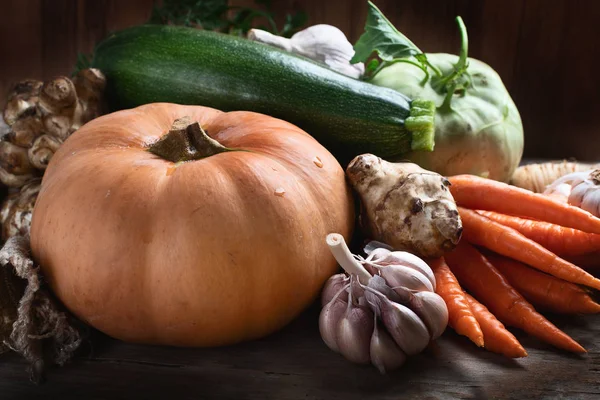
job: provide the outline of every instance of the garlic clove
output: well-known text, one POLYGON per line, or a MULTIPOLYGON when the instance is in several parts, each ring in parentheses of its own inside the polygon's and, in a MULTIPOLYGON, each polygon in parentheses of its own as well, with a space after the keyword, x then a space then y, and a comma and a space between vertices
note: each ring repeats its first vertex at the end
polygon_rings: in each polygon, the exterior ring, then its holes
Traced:
POLYGON ((393 251, 383 255, 380 257, 375 257, 369 261, 379 266, 400 265, 411 268, 421 273, 431 282, 433 289, 435 292, 436 283, 433 271, 425 261, 413 254, 402 251, 393 251))
POLYGON ((445 330, 448 324, 448 310, 445 301, 437 294, 433 292, 419 292, 413 294, 410 304, 411 309, 418 315, 428 328, 431 340, 437 339, 445 330))
POLYGON ((342 317, 345 315, 348 305, 344 299, 346 297, 342 295, 349 287, 349 285, 343 286, 323 308, 320 313, 319 320, 319 328, 320 334, 323 340, 328 347, 335 352, 340 352, 337 343, 337 333, 338 325, 342 317))
POLYGON ((409 301, 409 297, 411 294, 408 290, 406 295, 404 296, 399 295, 394 289, 387 285, 386 281, 382 277, 378 275, 374 275, 369 281, 368 286, 376 290, 384 295, 389 299, 396 302, 401 303, 409 301))
POLYGON ((587 211, 595 216, 600 216, 600 187, 596 186, 591 186, 593 187, 588 187, 580 206, 583 210, 587 211))
POLYGON ((421 319, 409 308, 390 300, 382 294, 368 287, 367 288, 366 297, 375 312, 381 319, 388 332, 402 351, 409 356, 417 354, 423 350, 428 344, 430 340, 430 336, 427 328, 421 319))
MULTIPOLYGON (((375 264, 381 275, 385 280, 389 287, 404 287, 410 290, 421 291, 429 291, 433 292, 434 290, 432 283, 425 275, 409 267, 398 265, 390 265, 382 267, 379 267, 375 264)), ((402 295, 403 294, 397 291, 398 294, 402 295)))
POLYGON ((370 342, 374 327, 374 317, 372 312, 367 308, 355 306, 352 299, 352 292, 350 292, 345 315, 339 320, 336 333, 337 345, 340 353, 348 360, 355 363, 364 364, 370 363, 370 342))
POLYGON ((371 337, 370 348, 371 363, 383 374, 387 372, 398 368, 403 365, 407 357, 397 345, 392 338, 386 331, 386 330, 379 327, 375 317, 374 326, 374 330, 371 337))
POLYGON ((321 306, 323 307, 332 300, 335 295, 342 287, 346 286, 349 282, 349 278, 345 273, 341 273, 332 276, 327 280, 323 288, 321 298, 321 306))

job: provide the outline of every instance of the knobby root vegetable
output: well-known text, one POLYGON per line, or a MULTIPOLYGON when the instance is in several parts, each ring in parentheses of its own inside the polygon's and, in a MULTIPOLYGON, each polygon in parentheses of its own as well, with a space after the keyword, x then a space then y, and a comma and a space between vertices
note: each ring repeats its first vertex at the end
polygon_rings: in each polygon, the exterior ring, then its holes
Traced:
POLYGON ((464 226, 464 238, 470 243, 484 247, 497 253, 515 259, 542 271, 570 282, 585 285, 600 290, 600 280, 573 264, 559 257, 534 241, 527 238, 516 230, 493 221, 474 211, 459 207, 464 226))
POLYGON ((0 181, 10 187, 18 188, 24 185, 30 180, 41 176, 53 154, 67 137, 84 124, 104 113, 103 96, 105 81, 104 75, 98 70, 92 69, 83 69, 72 79, 62 76, 43 82, 32 80, 25 80, 14 86, 9 96, 2 115, 9 129, 1 135, 0 142, 0 181))
POLYGON ((31 163, 34 167, 44 171, 51 159, 53 154, 57 151, 61 144, 60 140, 48 134, 43 134, 36 139, 28 151, 28 156, 31 163))
POLYGON ((535 310, 533 306, 519 294, 500 272, 474 247, 463 239, 454 250, 446 254, 445 259, 452 271, 464 287, 476 298, 480 301, 501 321, 507 325, 522 329, 526 332, 556 347, 575 353, 586 353, 585 349, 575 341, 555 326, 535 310))
POLYGON ((425 170, 412 163, 391 163, 371 154, 364 154, 354 158, 347 167, 346 173, 351 184, 358 194, 362 204, 362 212, 360 222, 366 234, 375 240, 384 242, 396 250, 403 250, 421 257, 439 257, 445 252, 454 248, 461 236, 462 226, 454 200, 448 189, 449 182, 439 174, 425 170))
POLYGON ((600 168, 600 164, 595 164, 569 161, 565 160, 555 161, 532 164, 524 165, 517 168, 513 174, 509 184, 532 191, 536 193, 543 193, 550 184, 560 178, 568 174, 575 172, 581 172, 596 168, 600 168))
POLYGON ((581 209, 552 199, 545 195, 536 193, 500 182, 471 175, 458 175, 449 178, 451 183, 450 190, 457 204, 462 207, 471 209, 492 211, 544 221, 593 233, 600 233, 600 219, 581 209))
POLYGON ((9 95, 3 113, 3 117, 5 121, 9 126, 14 124, 19 119, 26 115, 31 115, 36 113, 35 108, 39 98, 39 95, 43 82, 29 79, 19 82, 14 86, 12 91, 9 95))

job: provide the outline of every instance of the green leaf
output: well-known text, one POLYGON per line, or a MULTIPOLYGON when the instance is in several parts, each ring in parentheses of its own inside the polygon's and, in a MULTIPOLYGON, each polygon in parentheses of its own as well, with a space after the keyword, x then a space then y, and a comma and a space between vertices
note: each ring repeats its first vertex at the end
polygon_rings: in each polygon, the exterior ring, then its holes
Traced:
POLYGON ((396 29, 391 23, 373 3, 369 0, 368 5, 368 14, 364 32, 354 46, 355 54, 350 62, 355 63, 367 61, 374 51, 383 61, 391 61, 395 59, 408 57, 422 54, 421 50, 405 36, 396 29))

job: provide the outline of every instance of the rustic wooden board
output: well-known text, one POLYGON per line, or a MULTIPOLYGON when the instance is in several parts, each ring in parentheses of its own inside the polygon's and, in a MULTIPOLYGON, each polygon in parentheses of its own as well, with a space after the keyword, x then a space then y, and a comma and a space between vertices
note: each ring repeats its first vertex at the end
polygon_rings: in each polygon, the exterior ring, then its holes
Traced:
POLYGON ((317 321, 319 308, 315 305, 284 330, 265 339, 235 346, 213 349, 191 349, 145 346, 121 343, 94 332, 85 353, 64 367, 50 370, 46 384, 36 387, 28 381, 25 362, 14 354, 0 357, 0 395, 3 400, 20 399, 263 399, 430 399, 464 398, 541 399, 557 398, 582 399, 600 399, 600 316, 552 318, 557 325, 588 349, 589 354, 578 356, 555 350, 519 332, 515 332, 530 356, 520 360, 510 360, 479 349, 463 338, 449 330, 433 345, 423 353, 411 359, 404 368, 383 377, 372 367, 350 364, 323 345, 318 332, 317 321))

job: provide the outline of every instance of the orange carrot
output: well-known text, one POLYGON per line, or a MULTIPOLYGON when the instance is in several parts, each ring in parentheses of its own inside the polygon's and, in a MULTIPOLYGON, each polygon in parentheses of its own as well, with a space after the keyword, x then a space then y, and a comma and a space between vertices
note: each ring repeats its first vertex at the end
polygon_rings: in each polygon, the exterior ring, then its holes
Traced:
POLYGON ((436 259, 427 261, 434 272, 436 283, 436 293, 440 295, 447 305, 449 318, 448 324, 459 334, 467 337, 481 348, 484 344, 484 339, 482 331, 465 297, 465 295, 454 275, 450 270, 443 258, 436 259))
POLYGON ((600 280, 580 268, 557 256, 537 243, 527 238, 514 229, 500 224, 472 210, 459 207, 459 211, 463 227, 462 237, 469 242, 486 248, 502 255, 515 259, 542 271, 567 281, 592 287, 600 290, 600 280))
POLYGON ((512 333, 508 331, 505 327, 484 305, 480 303, 474 298, 465 292, 464 295, 483 332, 485 341, 485 348, 490 351, 512 358, 526 357, 527 353, 519 342, 512 333))
POLYGON ((458 175, 449 178, 451 183, 450 190, 457 204, 465 208, 486 210, 499 212, 504 214, 517 215, 581 230, 587 232, 600 234, 600 219, 577 207, 566 204, 547 196, 490 179, 482 178, 472 175, 458 175))
POLYGON ((537 312, 532 305, 525 300, 509 283, 505 278, 477 249, 462 239, 454 250, 445 254, 445 258, 450 268, 461 284, 476 298, 486 306, 503 323, 523 330, 533 336, 562 349, 577 353, 587 352, 584 348, 537 312))
POLYGON ((518 231, 526 237, 536 242, 552 252, 560 256, 577 256, 596 251, 600 251, 600 234, 589 233, 579 230, 565 227, 547 222, 531 220, 489 211, 478 211, 478 213, 485 216, 490 219, 503 225, 508 226, 518 231))
POLYGON ((527 300, 548 310, 559 313, 596 313, 600 312, 600 304, 594 302, 587 292, 576 285, 554 277, 531 268, 515 260, 504 257, 497 254, 485 252, 484 255, 493 266, 497 268, 513 287, 521 293, 527 300))

